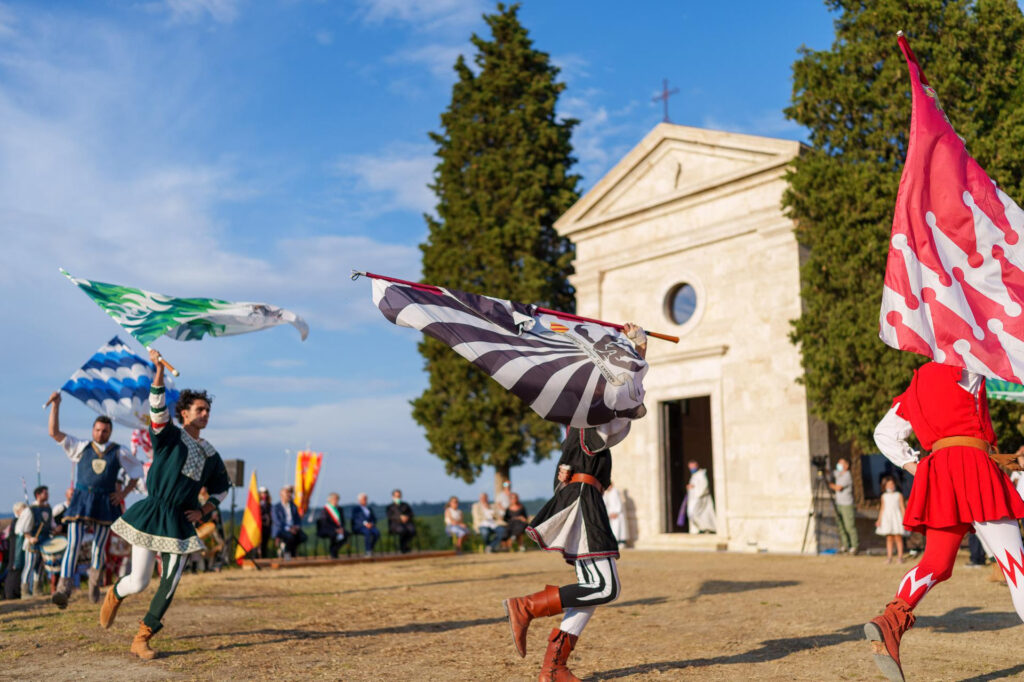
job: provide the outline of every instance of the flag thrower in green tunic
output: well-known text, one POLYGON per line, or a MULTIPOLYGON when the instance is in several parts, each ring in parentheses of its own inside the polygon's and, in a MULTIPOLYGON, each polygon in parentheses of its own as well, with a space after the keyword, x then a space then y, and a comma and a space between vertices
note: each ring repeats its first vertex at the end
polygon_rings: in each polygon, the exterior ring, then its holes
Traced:
MULTIPOLYGON (((252 332, 287 323, 299 330, 302 341, 308 337, 308 324, 299 316, 288 310, 264 303, 232 302, 207 298, 177 298, 130 287, 76 278, 61 268, 62 273, 89 296, 99 306, 148 350, 155 339, 165 335, 173 339, 184 341, 201 339, 205 336, 226 336, 252 332)), ((160 356, 160 362, 176 376, 180 374, 160 356)))

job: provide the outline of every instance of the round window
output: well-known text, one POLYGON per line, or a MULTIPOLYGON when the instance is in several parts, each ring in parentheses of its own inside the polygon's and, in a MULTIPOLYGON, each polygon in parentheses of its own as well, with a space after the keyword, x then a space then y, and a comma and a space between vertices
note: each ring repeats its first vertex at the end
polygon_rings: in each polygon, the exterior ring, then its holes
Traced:
POLYGON ((681 283, 673 287, 670 291, 666 300, 666 311, 671 320, 681 326, 691 319, 696 309, 697 303, 697 297, 695 288, 687 283, 681 283))

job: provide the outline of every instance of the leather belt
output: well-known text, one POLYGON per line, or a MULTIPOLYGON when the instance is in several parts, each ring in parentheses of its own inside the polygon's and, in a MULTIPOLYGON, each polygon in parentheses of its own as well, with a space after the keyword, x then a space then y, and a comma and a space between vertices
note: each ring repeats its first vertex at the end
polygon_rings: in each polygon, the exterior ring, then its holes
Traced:
POLYGON ((958 446, 973 447, 989 454, 992 454, 992 447, 990 443, 980 438, 964 436, 953 436, 939 439, 933 443, 931 450, 933 452, 943 448, 958 446))
POLYGON ((1021 467, 1017 460, 1017 455, 1012 453, 1002 453, 996 452, 991 444, 984 440, 979 438, 963 436, 954 436, 940 439, 934 442, 931 452, 944 448, 958 446, 972 447, 983 451, 998 465, 1012 471, 1020 471, 1021 467))
POLYGON ((578 482, 588 484, 595 487, 599 492, 603 494, 604 488, 595 476, 583 473, 577 473, 572 475, 568 482, 573 483, 578 482))

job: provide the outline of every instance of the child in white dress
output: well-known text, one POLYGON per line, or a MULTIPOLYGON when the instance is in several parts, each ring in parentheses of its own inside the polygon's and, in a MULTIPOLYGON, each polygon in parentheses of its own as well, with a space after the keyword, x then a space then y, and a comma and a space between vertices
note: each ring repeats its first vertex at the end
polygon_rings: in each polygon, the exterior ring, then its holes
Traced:
POLYGON ((903 563, 904 544, 903 539, 908 533, 904 530, 903 521, 905 509, 905 502, 902 493, 898 491, 895 480, 891 477, 885 477, 882 482, 883 493, 881 497, 881 505, 876 523, 876 534, 886 536, 887 558, 887 563, 893 563, 893 547, 896 546, 899 563, 903 563))

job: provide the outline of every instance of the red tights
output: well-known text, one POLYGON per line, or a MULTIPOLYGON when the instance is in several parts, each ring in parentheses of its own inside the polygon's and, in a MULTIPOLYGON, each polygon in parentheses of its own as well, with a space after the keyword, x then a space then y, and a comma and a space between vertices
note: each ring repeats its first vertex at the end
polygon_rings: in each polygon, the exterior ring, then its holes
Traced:
POLYGON ((946 580, 951 576, 959 548, 964 535, 971 529, 970 524, 963 523, 949 528, 927 528, 926 533, 926 547, 920 562, 905 575, 897 591, 896 597, 905 600, 913 609, 934 585, 946 580))

